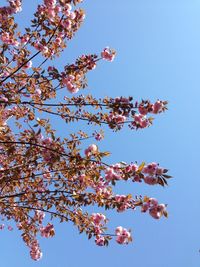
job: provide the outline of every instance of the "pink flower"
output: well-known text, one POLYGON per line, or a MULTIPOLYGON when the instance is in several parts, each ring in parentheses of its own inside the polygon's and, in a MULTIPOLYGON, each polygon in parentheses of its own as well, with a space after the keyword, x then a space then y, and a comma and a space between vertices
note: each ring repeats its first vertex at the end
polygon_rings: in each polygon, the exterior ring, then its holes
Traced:
POLYGON ((55 43, 58 45, 60 45, 62 42, 61 38, 57 37, 55 40, 55 43))
POLYGON ((103 135, 102 134, 95 131, 95 133, 93 134, 95 138, 97 141, 101 141, 103 139, 103 135))
POLYGON ((43 46, 42 51, 42 52, 44 55, 48 53, 49 50, 47 46, 43 46))
POLYGON ((101 223, 106 221, 106 219, 105 215, 104 215, 100 213, 93 213, 91 216, 91 218, 92 222, 96 225, 100 225, 101 223))
POLYGON ((86 158, 87 157, 88 157, 95 154, 98 150, 98 147, 94 144, 90 145, 85 151, 86 158))
POLYGON ((44 55, 48 53, 49 50, 48 47, 43 45, 37 41, 34 45, 35 49, 36 49, 42 52, 43 55, 44 53, 44 55))
POLYGON ((141 175, 136 175, 134 176, 132 181, 135 182, 142 182, 142 180, 140 176, 141 175))
POLYGON ((38 49, 36 50, 42 51, 43 47, 43 45, 37 41, 34 45, 35 49, 38 49))
POLYGON ((70 11, 71 11, 72 8, 71 4, 65 4, 65 7, 64 5, 65 10, 70 11))
POLYGON ((67 19, 67 20, 62 21, 62 25, 65 29, 70 30, 72 26, 72 24, 71 20, 67 19))
POLYGON ((21 39, 21 44, 23 45, 27 44, 28 40, 29 42, 30 37, 28 35, 24 35, 21 39))
POLYGON ((56 11, 55 13, 56 9, 54 8, 48 8, 47 13, 48 11, 48 16, 51 21, 53 21, 54 17, 56 16, 56 11))
POLYGON ((105 244, 105 238, 101 236, 96 236, 96 237, 95 241, 96 245, 100 246, 104 246, 105 244))
POLYGON ((128 244, 131 240, 131 235, 129 231, 127 229, 120 226, 116 228, 115 232, 117 236, 116 238, 116 242, 120 244, 128 244))
POLYGON ((127 165, 126 169, 125 169, 127 173, 134 172, 135 173, 138 169, 138 165, 134 164, 129 164, 131 165, 127 165))
POLYGON ((104 48, 104 49, 101 53, 101 57, 106 60, 112 62, 114 59, 116 55, 116 52, 108 47, 104 48))
POLYGON ((48 238, 53 236, 55 233, 54 226, 52 224, 48 224, 46 227, 42 227, 40 228, 41 236, 48 238))
POLYGON ((74 85, 75 79, 76 78, 72 75, 68 75, 67 77, 63 77, 62 80, 62 84, 64 84, 67 88, 69 92, 74 93, 76 93, 80 90, 74 85))
POLYGON ((135 126, 137 128, 145 128, 149 126, 150 124, 149 120, 147 119, 145 115, 139 114, 135 114, 134 116, 134 120, 132 124, 133 128, 135 126))
POLYGON ((153 104, 153 109, 152 113, 157 114, 163 112, 165 109, 165 103, 164 105, 163 101, 159 101, 159 100, 153 104))
POLYGON ((115 200, 118 204, 117 209, 118 212, 122 212, 131 207, 134 209, 135 207, 132 205, 131 204, 129 200, 126 195, 117 195, 115 196, 115 200))
POLYGON ((120 170, 119 172, 115 171, 113 167, 109 168, 107 168, 105 172, 105 179, 108 181, 116 180, 120 180, 122 178, 121 175, 120 170))
POLYGON ((41 92, 42 93, 40 89, 38 87, 35 91, 35 94, 39 96, 41 96, 41 92))
POLYGON ((154 207, 149 209, 149 214, 155 219, 160 219, 162 215, 163 214, 159 211, 158 211, 157 207, 154 207))
POLYGON ((125 121, 126 121, 126 117, 120 114, 118 114, 110 113, 110 114, 108 118, 108 122, 117 124, 119 127, 122 127, 125 121))
POLYGON ((153 176, 146 176, 145 178, 144 176, 144 181, 146 184, 153 185, 157 184, 158 180, 158 178, 153 176))
POLYGON ((150 198, 148 202, 148 203, 150 206, 149 210, 149 214, 155 219, 160 219, 163 214, 165 213, 166 209, 166 205, 164 204, 158 204, 158 201, 156 199, 152 198, 150 198))
POLYGON ((95 189, 96 193, 97 193, 101 194, 104 198, 108 198, 112 197, 112 193, 110 189, 105 187, 97 186, 95 189))
POLYGON ((55 8, 56 13, 58 13, 62 11, 62 10, 61 6, 57 5, 55 8))
POLYGON ((6 43, 7 44, 13 44, 13 39, 8 32, 4 32, 1 34, 1 38, 2 42, 6 43))
MULTIPOLYGON (((75 12, 71 12, 70 15, 71 20, 74 20, 76 17, 76 13, 75 12)), ((80 20, 82 19, 80 18, 79 18, 80 20)))
POLYGON ((154 162, 152 163, 151 163, 147 165, 143 168, 143 173, 151 175, 155 174, 158 168, 158 164, 154 162))

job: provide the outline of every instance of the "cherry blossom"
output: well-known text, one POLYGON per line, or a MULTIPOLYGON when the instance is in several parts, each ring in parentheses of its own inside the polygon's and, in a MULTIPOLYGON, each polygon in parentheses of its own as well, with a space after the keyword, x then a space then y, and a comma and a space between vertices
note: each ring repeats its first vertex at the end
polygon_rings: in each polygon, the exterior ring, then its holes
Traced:
POLYGON ((101 53, 102 58, 108 61, 112 61, 111 62, 114 60, 116 53, 116 52, 108 47, 104 48, 104 49, 101 53))
POLYGON ((131 240, 131 235, 129 231, 125 228, 121 227, 123 226, 118 226, 115 231, 117 238, 116 237, 116 242, 120 244, 128 244, 131 240))

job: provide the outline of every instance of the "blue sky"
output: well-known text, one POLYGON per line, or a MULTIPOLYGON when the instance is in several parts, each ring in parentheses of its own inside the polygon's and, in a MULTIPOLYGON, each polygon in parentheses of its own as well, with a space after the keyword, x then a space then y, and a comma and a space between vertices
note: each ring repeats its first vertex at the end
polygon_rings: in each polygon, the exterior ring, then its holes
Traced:
MULTIPOLYGON (((112 266, 118 267, 122 266, 159 267, 197 267, 200 263, 200 256, 199 252, 200 244, 200 196, 199 192, 200 140, 199 106, 200 94, 200 2, 196 0, 143 0, 139 1, 133 0, 120 1, 116 0, 103 0, 99 1, 85 1, 84 7, 87 16, 84 24, 57 63, 60 67, 70 62, 78 56, 85 53, 100 52, 107 44, 117 50, 117 57, 113 63, 101 62, 95 71, 91 72, 88 77, 89 86, 87 92, 99 97, 110 96, 131 95, 138 100, 142 98, 151 100, 164 99, 169 101, 169 110, 164 114, 157 116, 153 126, 143 131, 132 132, 127 128, 116 134, 111 131, 106 131, 106 139, 98 146, 103 150, 109 150, 112 154, 109 161, 114 163, 122 160, 128 162, 135 161, 158 162, 163 166, 170 169, 170 174, 174 176, 166 189, 161 187, 120 183, 117 189, 120 193, 144 194, 157 197, 159 201, 168 204, 169 218, 157 221, 138 211, 119 214, 106 212, 110 220, 110 228, 122 225, 133 230, 134 242, 128 246, 120 246, 112 242, 108 248, 97 247, 92 241, 88 241, 84 235, 79 235, 76 229, 70 224, 56 225, 56 237, 52 239, 41 239, 41 245, 44 255, 43 259, 39 262, 31 261, 28 251, 21 240, 19 232, 0 232, 1 248, 0 252, 2 267, 18 266, 23 267, 31 266, 44 267, 72 267, 85 266, 89 267, 112 266)), ((39 1, 24 0, 24 11, 17 17, 22 25, 28 25, 28 19, 39 1)), ((88 125, 80 125, 86 130, 88 125)), ((66 134, 68 129, 66 125, 66 134)))

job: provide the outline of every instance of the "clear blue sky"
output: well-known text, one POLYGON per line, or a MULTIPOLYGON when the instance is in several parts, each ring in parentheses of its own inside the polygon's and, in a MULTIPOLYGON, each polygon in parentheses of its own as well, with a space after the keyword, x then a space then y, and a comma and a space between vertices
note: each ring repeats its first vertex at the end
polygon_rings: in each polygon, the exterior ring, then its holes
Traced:
MULTIPOLYGON (((122 160, 128 162, 135 161, 158 162, 163 166, 170 169, 170 174, 174 176, 167 188, 121 183, 118 188, 120 193, 145 194, 157 197, 160 202, 168 203, 169 218, 157 221, 138 211, 119 214, 106 212, 110 220, 110 228, 120 225, 133 229, 134 242, 128 246, 120 246, 112 242, 108 248, 96 247, 93 241, 88 241, 84 235, 79 235, 76 229, 70 224, 56 225, 56 237, 52 239, 41 239, 41 245, 44 255, 43 259, 38 262, 31 261, 28 250, 21 240, 19 232, 0 232, 0 254, 2 267, 46 267, 111 266, 119 267, 123 266, 158 267, 200 267, 200 261, 200 195, 199 191, 200 183, 199 171, 200 161, 200 120, 199 116, 200 86, 200 2, 196 0, 128 0, 124 1, 112 0, 103 0, 99 1, 85 1, 84 6, 87 16, 84 24, 63 55, 58 64, 62 65, 70 62, 78 56, 85 53, 99 52, 107 45, 116 49, 118 54, 116 59, 113 63, 101 62, 96 70, 89 75, 89 85, 88 92, 100 97, 107 95, 113 96, 127 96, 132 95, 135 99, 148 98, 152 100, 165 99, 169 101, 169 111, 157 117, 152 127, 143 131, 133 132, 126 129, 116 134, 106 130, 106 140, 99 144, 101 150, 110 150, 112 154, 109 160, 114 163, 122 160)), ((29 0, 24 0, 24 11, 18 17, 23 25, 28 25, 28 19, 36 4, 41 1, 29 0)))

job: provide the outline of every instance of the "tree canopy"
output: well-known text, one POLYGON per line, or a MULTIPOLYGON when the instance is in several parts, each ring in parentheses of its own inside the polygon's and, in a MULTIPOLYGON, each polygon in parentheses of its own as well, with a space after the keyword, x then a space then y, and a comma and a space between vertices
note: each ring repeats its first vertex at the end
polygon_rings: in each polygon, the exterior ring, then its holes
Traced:
POLYGON ((22 232, 22 238, 30 250, 31 259, 40 260, 42 253, 37 238, 38 234, 46 238, 54 236, 55 232, 53 222, 58 219, 62 222, 72 222, 78 229, 80 233, 84 232, 89 238, 94 238, 97 245, 101 246, 108 245, 109 241, 114 237, 119 244, 128 244, 132 239, 130 230, 120 226, 110 233, 106 226, 108 220, 104 214, 98 212, 98 207, 124 212, 128 209, 134 210, 138 207, 143 213, 147 212, 155 219, 160 219, 163 215, 167 217, 166 205, 158 203, 157 199, 147 196, 118 195, 112 191, 116 183, 130 180, 135 183, 142 183, 165 186, 169 178, 168 171, 157 163, 118 162, 111 165, 106 162, 106 157, 111 154, 107 151, 101 151, 98 144, 104 137, 103 126, 110 128, 113 134, 126 126, 131 130, 140 130, 151 126, 153 122, 153 117, 167 110, 167 101, 157 100, 153 103, 149 100, 135 101, 132 96, 112 97, 106 97, 98 99, 91 95, 84 95, 80 92, 87 87, 87 73, 95 68, 101 60, 112 62, 116 55, 115 50, 106 47, 98 54, 80 55, 74 63, 69 63, 62 69, 53 65, 55 58, 59 58, 67 47, 67 42, 72 39, 84 21, 85 13, 78 5, 83 0, 44 0, 38 6, 31 23, 30 27, 21 32, 15 20, 15 14, 22 11, 22 0, 8 0, 8 5, 0 8, 0 157, 0 208, 1 230, 6 226, 9 230, 13 229, 12 223, 22 232), (60 137, 59 129, 55 129, 51 121, 53 115, 61 121, 64 129, 68 124, 82 121, 98 127, 91 134, 82 130, 68 135, 64 138, 60 137), (89 206, 97 207, 97 212, 90 214, 86 211, 89 206), (58 95, 59 90, 64 90, 65 95, 62 100, 58 95), (85 140, 91 140, 91 144, 83 149, 85 140))

